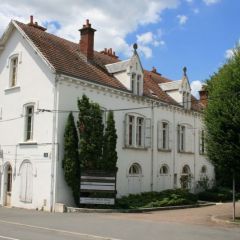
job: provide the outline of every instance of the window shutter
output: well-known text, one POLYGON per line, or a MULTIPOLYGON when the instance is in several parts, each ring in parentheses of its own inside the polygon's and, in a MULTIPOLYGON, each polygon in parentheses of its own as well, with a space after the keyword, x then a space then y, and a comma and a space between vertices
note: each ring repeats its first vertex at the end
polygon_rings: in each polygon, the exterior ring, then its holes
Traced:
POLYGON ((27 163, 27 178, 26 191, 27 189, 26 194, 26 202, 31 203, 32 201, 32 180, 33 182, 32 176, 33 176, 32 172, 32 168, 31 163, 27 163))
POLYGON ((186 152, 193 152, 193 148, 194 140, 193 136, 194 136, 193 134, 194 132, 192 128, 192 126, 190 126, 186 125, 185 130, 186 131, 185 134, 186 134, 185 136, 185 140, 186 152))
POLYGON ((25 202, 26 196, 26 191, 27 175, 27 167, 26 163, 23 163, 22 167, 21 165, 20 176, 20 201, 21 201, 25 202))
POLYGON ((157 135, 158 139, 156 140, 158 140, 157 144, 159 145, 157 145, 159 150, 160 149, 162 148, 162 122, 160 121, 158 121, 157 131, 157 135))
POLYGON ((125 117, 123 122, 124 128, 124 139, 123 137, 124 141, 124 145, 125 147, 129 146, 128 142, 129 138, 128 125, 129 123, 128 118, 128 114, 125 114, 125 117))
POLYGON ((202 149, 202 143, 203 145, 202 138, 202 130, 199 130, 199 154, 203 154, 202 149))
POLYGON ((145 120, 145 146, 146 148, 150 148, 151 146, 151 119, 147 118, 145 120))
POLYGON ((173 127, 171 123, 169 123, 168 128, 168 149, 171 150, 172 148, 173 134, 173 127))

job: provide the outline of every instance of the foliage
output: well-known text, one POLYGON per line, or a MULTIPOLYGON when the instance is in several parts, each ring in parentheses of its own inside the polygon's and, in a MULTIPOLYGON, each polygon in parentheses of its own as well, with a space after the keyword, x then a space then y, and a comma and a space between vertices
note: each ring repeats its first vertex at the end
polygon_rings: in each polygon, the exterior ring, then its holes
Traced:
MULTIPOLYGON (((207 201, 218 202, 222 202, 231 201, 232 199, 232 191, 228 188, 218 187, 214 187, 216 188, 209 189, 205 191, 198 193, 198 196, 199 200, 207 201)), ((236 199, 240 199, 240 193, 239 193, 237 194, 236 195, 236 199)))
POLYGON ((80 167, 78 149, 78 136, 74 121, 74 118, 72 113, 70 113, 68 117, 64 135, 64 157, 62 162, 62 166, 64 170, 64 174, 67 184, 71 187, 73 194, 74 199, 76 204, 78 205, 79 203, 79 193, 80 185, 79 187, 80 177, 80 167))
POLYGON ((205 111, 205 123, 207 130, 207 154, 211 162, 214 164, 217 171, 217 177, 231 181, 232 177, 234 173, 240 173, 240 96, 240 47, 237 46, 232 57, 208 80, 207 85, 208 94, 209 98, 208 105, 205 111))
POLYGON ((193 194, 192 194, 185 190, 181 189, 171 189, 160 192, 148 192, 140 194, 132 195, 132 194, 126 197, 122 197, 121 199, 117 199, 116 207, 119 208, 127 209, 142 208, 161 207, 166 206, 171 206, 184 205, 195 204, 197 201, 197 197, 193 194))
POLYGON ((103 134, 102 114, 99 104, 90 102, 87 96, 83 94, 82 99, 78 100, 79 115, 78 128, 80 133, 79 152, 82 170, 95 170, 100 169, 101 162, 102 158, 103 134))
POLYGON ((207 175, 200 177, 200 179, 201 180, 197 181, 196 187, 198 191, 202 191, 205 190, 203 191, 210 189, 211 185, 211 184, 207 175))
POLYGON ((103 146, 103 157, 101 165, 101 169, 104 170, 112 171, 116 171, 116 166, 118 157, 117 156, 116 146, 117 142, 117 135, 115 125, 114 116, 112 111, 108 112, 107 125, 105 130, 103 146))
POLYGON ((184 189, 188 189, 191 183, 192 176, 190 175, 192 174, 185 174, 181 175, 180 179, 181 187, 184 189))

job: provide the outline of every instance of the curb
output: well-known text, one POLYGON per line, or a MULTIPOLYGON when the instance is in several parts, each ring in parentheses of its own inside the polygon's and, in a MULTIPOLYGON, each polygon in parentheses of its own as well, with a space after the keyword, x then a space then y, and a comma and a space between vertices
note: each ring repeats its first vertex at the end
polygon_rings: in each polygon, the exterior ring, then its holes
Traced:
POLYGON ((211 220, 217 223, 226 223, 224 224, 228 223, 226 224, 232 224, 240 226, 240 223, 231 221, 230 220, 226 220, 219 218, 222 216, 216 215, 212 216, 211 215, 211 220))
POLYGON ((66 212, 71 213, 75 213, 79 212, 84 213, 140 213, 156 211, 173 210, 181 209, 194 208, 210 206, 216 205, 216 203, 201 203, 199 204, 189 205, 173 206, 161 207, 151 208, 147 208, 129 209, 100 209, 82 208, 66 207, 66 212))

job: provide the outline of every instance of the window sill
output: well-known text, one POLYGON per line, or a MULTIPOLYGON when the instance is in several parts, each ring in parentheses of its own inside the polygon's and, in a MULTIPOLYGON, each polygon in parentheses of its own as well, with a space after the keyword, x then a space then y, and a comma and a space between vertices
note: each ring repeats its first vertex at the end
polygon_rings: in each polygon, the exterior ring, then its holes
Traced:
POLYGON ((5 89, 5 91, 4 89, 5 93, 15 92, 20 91, 20 86, 13 86, 15 87, 10 87, 5 89))
POLYGON ((194 154, 194 152, 180 151, 178 151, 178 153, 183 154, 194 154))
POLYGON ((126 146, 121 149, 127 149, 140 150, 145 150, 145 151, 149 149, 145 147, 129 146, 126 146))
POLYGON ((173 150, 169 149, 158 149, 158 151, 163 152, 171 152, 173 150))
POLYGON ((19 143, 20 146, 31 145, 37 145, 37 142, 31 141, 27 141, 29 142, 23 142, 19 143))

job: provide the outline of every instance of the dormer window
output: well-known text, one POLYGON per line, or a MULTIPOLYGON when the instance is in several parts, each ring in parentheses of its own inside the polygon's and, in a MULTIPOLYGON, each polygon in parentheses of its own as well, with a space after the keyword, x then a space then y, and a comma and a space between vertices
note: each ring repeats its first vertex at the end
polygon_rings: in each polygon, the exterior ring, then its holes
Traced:
POLYGON ((140 88, 141 84, 140 86, 141 79, 141 75, 137 75, 137 95, 140 95, 140 88))
POLYGON ((131 89, 132 93, 135 93, 135 88, 136 74, 134 73, 132 73, 131 82, 131 89))
POLYGON ((15 87, 17 84, 17 77, 18 61, 18 56, 13 56, 15 57, 11 58, 10 63, 10 79, 9 86, 11 87, 15 87))

